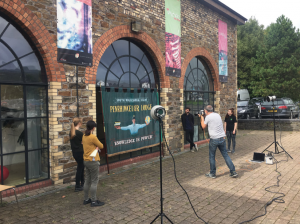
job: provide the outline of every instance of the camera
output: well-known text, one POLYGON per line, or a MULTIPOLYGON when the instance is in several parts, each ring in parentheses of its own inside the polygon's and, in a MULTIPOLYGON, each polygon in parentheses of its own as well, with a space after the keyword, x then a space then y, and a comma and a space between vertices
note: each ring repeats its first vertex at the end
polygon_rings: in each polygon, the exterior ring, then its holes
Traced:
POLYGON ((205 114, 204 110, 201 110, 197 113, 193 115, 198 116, 200 114, 202 116, 206 115, 205 114))

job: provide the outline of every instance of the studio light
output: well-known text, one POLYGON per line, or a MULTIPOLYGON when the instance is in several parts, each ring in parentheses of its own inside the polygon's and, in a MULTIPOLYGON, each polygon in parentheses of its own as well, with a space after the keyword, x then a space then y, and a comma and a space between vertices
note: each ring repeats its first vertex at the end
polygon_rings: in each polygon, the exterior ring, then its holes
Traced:
POLYGON ((166 113, 165 109, 163 109, 165 108, 159 105, 154 106, 151 110, 150 113, 150 114, 152 118, 152 119, 156 120, 161 119, 164 117, 165 117, 166 113))
POLYGON ((268 102, 273 101, 277 100, 276 99, 276 96, 268 96, 267 99, 268 102))

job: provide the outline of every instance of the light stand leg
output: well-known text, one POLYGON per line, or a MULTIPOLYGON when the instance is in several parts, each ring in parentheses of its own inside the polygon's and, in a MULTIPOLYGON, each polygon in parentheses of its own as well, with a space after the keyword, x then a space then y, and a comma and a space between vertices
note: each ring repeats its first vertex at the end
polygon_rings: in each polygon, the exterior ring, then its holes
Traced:
POLYGON ((161 211, 150 224, 154 223, 160 216, 161 218, 161 224, 163 224, 163 217, 165 217, 169 222, 173 224, 173 223, 163 212, 163 200, 162 178, 162 149, 161 136, 162 126, 162 121, 160 117, 159 119, 159 130, 160 146, 160 193, 161 211))
POLYGON ((277 142, 276 137, 276 133, 275 118, 274 109, 275 111, 274 99, 273 102, 273 115, 274 131, 274 142, 271 143, 262 153, 265 151, 271 152, 268 150, 267 150, 271 145, 275 143, 275 153, 273 154, 278 154, 284 152, 292 159, 293 159, 281 145, 277 142), (279 151, 278 146, 284 151, 280 152, 279 151))

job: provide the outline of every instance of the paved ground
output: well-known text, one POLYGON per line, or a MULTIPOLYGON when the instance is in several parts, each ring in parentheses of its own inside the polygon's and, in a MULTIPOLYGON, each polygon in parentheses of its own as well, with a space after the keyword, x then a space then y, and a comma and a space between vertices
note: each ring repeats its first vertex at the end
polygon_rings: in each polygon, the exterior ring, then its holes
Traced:
MULTIPOLYGON (((207 146, 194 153, 184 153, 175 157, 176 162, 177 176, 189 195, 197 213, 208 223, 220 223, 225 224, 240 223, 264 212, 263 206, 277 194, 265 192, 264 187, 276 184, 276 178, 275 165, 257 164, 250 163, 248 160, 252 158, 253 152, 262 152, 273 140, 273 132, 267 131, 239 131, 238 136, 236 153, 231 156, 238 172, 239 177, 235 179, 229 177, 229 172, 219 152, 217 154, 218 167, 216 179, 210 179, 203 176, 209 169, 207 146)), ((138 167, 116 172, 108 177, 99 181, 98 190, 99 199, 106 202, 105 206, 94 208, 82 205, 83 197, 83 192, 75 193, 72 187, 57 186, 56 191, 43 196, 21 201, 19 209, 16 204, 6 204, 5 207, 0 207, 0 223, 106 223, 150 223, 160 211, 159 192, 159 163, 155 162, 138 167), (65 188, 57 191, 59 187, 65 188)), ((285 224, 300 223, 300 166, 299 159, 300 155, 299 132, 283 132, 282 137, 282 143, 285 149, 293 156, 294 160, 289 159, 286 163, 286 157, 283 153, 275 157, 281 161, 278 165, 278 169, 282 175, 279 187, 272 187, 272 191, 279 191, 285 194, 285 203, 274 203, 269 206, 267 215, 250 223, 274 223, 285 224)), ((185 194, 176 183, 174 176, 172 159, 168 158, 163 160, 164 211, 174 223, 204 223, 195 216, 185 194)), ((52 187, 40 191, 45 191, 56 189, 52 187)))

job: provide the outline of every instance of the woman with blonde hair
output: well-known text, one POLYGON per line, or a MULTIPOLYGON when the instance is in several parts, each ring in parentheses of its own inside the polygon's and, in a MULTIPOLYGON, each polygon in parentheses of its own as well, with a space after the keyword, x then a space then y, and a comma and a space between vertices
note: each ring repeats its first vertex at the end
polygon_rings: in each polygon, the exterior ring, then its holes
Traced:
POLYGON ((76 180, 75 191, 81 191, 83 190, 84 180, 84 169, 83 152, 83 148, 82 141, 83 133, 78 129, 80 128, 82 124, 82 120, 80 118, 76 117, 77 118, 74 118, 72 123, 71 125, 70 136, 70 140, 72 152, 73 156, 77 163, 76 180))
POLYGON ((84 200, 83 204, 85 205, 91 203, 91 207, 104 205, 104 202, 97 200, 97 196, 96 196, 99 177, 98 178, 99 173, 100 159, 99 152, 98 154, 99 149, 103 149, 103 145, 98 139, 95 135, 92 134, 95 129, 97 125, 94 121, 91 120, 87 122, 86 127, 87 129, 82 139, 83 146, 84 152, 84 164, 86 168, 85 182, 84 187, 84 200), (91 195, 90 199, 89 197, 89 191, 91 195))

